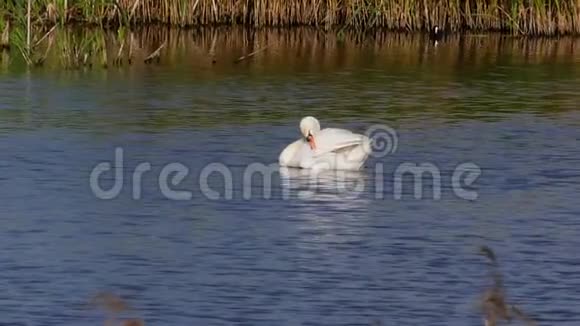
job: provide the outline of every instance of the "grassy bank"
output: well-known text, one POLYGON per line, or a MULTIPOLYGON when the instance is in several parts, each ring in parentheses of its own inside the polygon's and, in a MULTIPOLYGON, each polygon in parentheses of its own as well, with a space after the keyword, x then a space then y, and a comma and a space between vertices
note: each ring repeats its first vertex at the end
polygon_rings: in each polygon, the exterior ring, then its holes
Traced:
MULTIPOLYGON (((36 25, 67 24, 121 25, 161 23, 179 26, 192 26, 216 24, 240 24, 257 27, 262 26, 284 26, 305 25, 316 26, 327 29, 342 27, 357 29, 383 28, 408 31, 426 30, 435 25, 443 26, 452 31, 501 31, 524 35, 547 35, 580 34, 580 0, 457 0, 445 1, 421 0, 208 0, 34 0, 31 11, 32 23, 36 25)), ((1 0, 0 5, 4 27, 7 19, 14 19, 27 15, 26 0, 1 0)))

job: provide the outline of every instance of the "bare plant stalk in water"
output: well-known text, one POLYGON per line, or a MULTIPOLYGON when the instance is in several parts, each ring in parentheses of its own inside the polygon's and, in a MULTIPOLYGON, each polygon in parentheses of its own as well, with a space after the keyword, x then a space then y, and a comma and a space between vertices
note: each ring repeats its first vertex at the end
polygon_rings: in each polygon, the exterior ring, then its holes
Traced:
POLYGON ((154 60, 158 62, 159 63, 161 50, 165 47, 167 42, 166 41, 162 43, 157 49, 144 59, 145 64, 146 63, 150 63, 154 60))
POLYGON ((248 54, 242 56, 238 58, 234 61, 234 63, 238 63, 244 60, 248 59, 261 52, 265 51, 268 47, 269 46, 265 46, 248 54))
POLYGON ((526 315, 522 310, 515 306, 507 303, 502 274, 499 270, 499 268, 495 253, 488 246, 484 246, 479 249, 481 254, 488 258, 491 268, 491 276, 493 283, 491 287, 485 291, 481 302, 481 306, 484 317, 485 326, 496 326, 499 321, 506 321, 510 322, 515 319, 523 321, 529 326, 535 326, 536 324, 533 320, 526 315))
POLYGON ((89 305, 100 310, 104 311, 107 315, 104 325, 107 326, 144 326, 145 324, 143 320, 134 318, 130 319, 126 319, 119 322, 117 319, 118 314, 125 312, 131 311, 132 309, 127 302, 117 295, 107 292, 101 292, 94 296, 90 301, 89 305))

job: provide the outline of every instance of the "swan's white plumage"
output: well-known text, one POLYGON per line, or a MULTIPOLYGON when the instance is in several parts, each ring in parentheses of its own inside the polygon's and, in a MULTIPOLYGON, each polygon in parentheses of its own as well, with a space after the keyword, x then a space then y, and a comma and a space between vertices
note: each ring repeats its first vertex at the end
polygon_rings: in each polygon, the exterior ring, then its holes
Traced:
POLYGON ((341 170, 359 170, 366 160, 371 150, 370 141, 368 137, 360 134, 356 134, 344 129, 330 128, 320 130, 320 126, 317 120, 312 117, 307 117, 301 120, 300 128, 302 133, 305 138, 301 138, 292 143, 285 148, 280 155, 279 162, 281 166, 309 169, 330 170, 334 169, 341 170), (310 135, 314 137, 316 148, 312 149, 308 142, 304 139, 310 135))

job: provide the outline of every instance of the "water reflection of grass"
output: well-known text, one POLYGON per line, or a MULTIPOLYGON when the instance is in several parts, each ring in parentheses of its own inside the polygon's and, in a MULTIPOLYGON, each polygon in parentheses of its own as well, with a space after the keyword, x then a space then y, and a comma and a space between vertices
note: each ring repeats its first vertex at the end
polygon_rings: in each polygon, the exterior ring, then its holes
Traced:
POLYGON ((47 30, 43 28, 33 29, 31 37, 31 50, 27 51, 26 32, 23 28, 13 28, 11 32, 11 43, 18 51, 10 52, 11 58, 17 60, 21 58, 27 65, 36 67, 45 66, 57 69, 71 69, 106 68, 110 66, 120 66, 130 64, 137 60, 144 61, 152 53, 146 52, 136 42, 134 33, 122 27, 115 31, 96 28, 59 28, 55 26, 47 30))
MULTIPOLYGON (((340 66, 369 65, 385 62, 401 69, 412 67, 440 68, 442 73, 453 73, 453 68, 464 71, 471 66, 475 69, 492 65, 519 64, 553 64, 577 62, 580 45, 580 40, 573 38, 517 38, 499 35, 480 36, 476 35, 460 35, 448 38, 444 43, 434 46, 422 34, 400 34, 381 31, 328 33, 308 28, 250 30, 242 28, 221 27, 190 30, 173 30, 160 27, 149 27, 137 29, 121 29, 114 31, 98 29, 58 28, 53 31, 46 29, 37 29, 32 38, 38 55, 53 68, 78 68, 92 66, 105 66, 135 64, 142 67, 146 58, 161 47, 160 56, 164 64, 183 64, 200 68, 209 68, 213 71, 231 70, 231 66, 242 56, 256 52, 238 65, 245 66, 251 65, 254 71, 258 70, 298 72, 311 69, 326 70, 340 66)), ((23 38, 23 30, 16 28, 11 35, 21 35, 13 38, 14 43, 23 38)), ((12 59, 17 59, 18 53, 11 52, 12 59)))
MULTIPOLYGON (((65 89, 70 96, 81 91, 92 109, 62 108, 62 104, 49 104, 52 108, 41 111, 22 121, 26 105, 0 111, 2 124, 33 123, 39 126, 57 126, 69 128, 86 128, 111 132, 131 129, 154 130, 235 124, 274 123, 310 114, 335 120, 354 115, 373 121, 393 121, 419 110, 423 116, 448 119, 479 119, 509 112, 553 113, 577 109, 579 40, 573 38, 549 39, 516 38, 497 35, 482 37, 468 35, 451 39, 435 47, 420 34, 362 33, 327 34, 313 29, 275 29, 253 30, 230 28, 205 29, 188 31, 148 28, 126 33, 123 59, 127 62, 130 52, 134 63, 130 66, 117 66, 114 62, 121 48, 118 34, 104 32, 99 29, 57 29, 41 42, 42 52, 53 42, 43 66, 32 71, 32 75, 50 73, 58 82, 52 89, 57 92, 44 99, 49 101, 65 89), (64 52, 77 53, 82 46, 100 54, 91 56, 90 64, 77 71, 62 70, 64 52), (140 60, 164 43, 160 67, 149 67, 140 60), (233 63, 240 55, 260 49, 266 45, 268 49, 241 63, 233 63), (109 89, 110 82, 135 85, 127 89, 109 89), (80 88, 75 84, 87 78, 91 81, 91 89, 80 88), (105 97, 86 92, 91 90, 107 92, 105 97), (91 39, 90 45, 83 45, 83 39, 91 39), (108 62, 108 69, 102 69, 103 62, 108 62)), ((18 61, 12 57, 13 65, 3 66, 6 71, 13 71, 18 61)), ((75 56, 80 62, 84 56, 75 56)))

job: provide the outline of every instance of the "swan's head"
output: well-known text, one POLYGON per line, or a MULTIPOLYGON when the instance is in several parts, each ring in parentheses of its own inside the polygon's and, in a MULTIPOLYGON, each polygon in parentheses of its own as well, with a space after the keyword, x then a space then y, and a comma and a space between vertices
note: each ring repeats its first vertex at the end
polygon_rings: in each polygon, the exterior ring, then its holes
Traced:
POLYGON ((435 25, 433 31, 436 36, 439 32, 439 28, 436 24, 436 27, 435 25))
POLYGON ((302 119, 300 123, 300 130, 302 134, 313 150, 316 149, 315 136, 320 130, 320 125, 317 119, 311 116, 307 116, 302 119))
POLYGON ((307 116, 302 119, 300 123, 300 129, 302 134, 305 138, 309 136, 313 136, 319 132, 320 130, 320 126, 319 121, 315 118, 311 116, 307 116))

